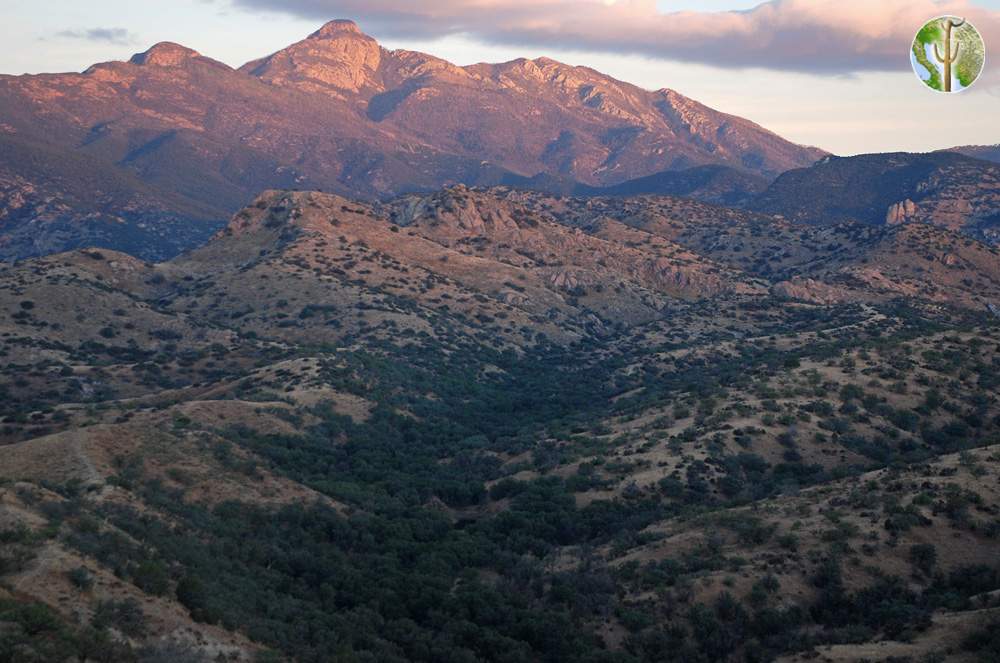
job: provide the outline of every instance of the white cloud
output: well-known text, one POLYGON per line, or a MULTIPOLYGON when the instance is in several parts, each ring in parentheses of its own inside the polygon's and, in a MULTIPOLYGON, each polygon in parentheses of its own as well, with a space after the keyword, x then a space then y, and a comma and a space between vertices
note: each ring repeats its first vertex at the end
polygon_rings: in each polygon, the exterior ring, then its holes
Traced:
POLYGON ((134 35, 124 28, 111 28, 99 27, 82 30, 63 30, 56 33, 55 36, 61 38, 79 39, 96 42, 102 42, 117 45, 131 45, 138 42, 134 35))
POLYGON ((311 19, 354 18, 366 30, 380 36, 415 39, 424 39, 463 34, 486 42, 641 55, 727 67, 763 67, 777 70, 834 73, 847 73, 870 70, 899 70, 908 67, 908 46, 917 29, 928 19, 945 13, 967 17, 980 30, 989 45, 1000 42, 1000 12, 973 6, 965 0, 774 0, 745 11, 660 13, 654 0, 436 0, 430 3, 407 0, 232 0, 238 7, 277 11, 311 19))

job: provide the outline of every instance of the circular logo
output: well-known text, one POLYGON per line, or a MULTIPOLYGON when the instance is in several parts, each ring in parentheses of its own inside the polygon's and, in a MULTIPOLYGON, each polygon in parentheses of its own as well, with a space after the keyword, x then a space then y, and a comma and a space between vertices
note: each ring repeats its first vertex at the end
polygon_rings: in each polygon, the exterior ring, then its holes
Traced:
POLYGON ((985 60, 985 46, 981 36, 974 26, 962 17, 954 16, 942 16, 930 20, 921 27, 914 38, 911 49, 910 58, 914 72, 923 83, 933 90, 947 93, 958 92, 972 85, 982 71, 985 60))

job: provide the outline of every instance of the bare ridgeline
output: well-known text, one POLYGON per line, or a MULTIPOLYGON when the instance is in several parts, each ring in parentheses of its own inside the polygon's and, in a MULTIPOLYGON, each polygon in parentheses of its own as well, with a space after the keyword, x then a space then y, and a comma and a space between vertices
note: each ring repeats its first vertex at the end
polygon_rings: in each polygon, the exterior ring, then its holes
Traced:
POLYGON ((337 20, 296 45, 235 70, 172 43, 77 74, 0 78, 0 394, 0 661, 719 661, 997 661, 1000 537, 1000 171, 984 146, 931 154, 827 156, 666 90, 647 92, 589 70, 544 59, 460 68, 426 54, 385 50, 350 23, 337 20))

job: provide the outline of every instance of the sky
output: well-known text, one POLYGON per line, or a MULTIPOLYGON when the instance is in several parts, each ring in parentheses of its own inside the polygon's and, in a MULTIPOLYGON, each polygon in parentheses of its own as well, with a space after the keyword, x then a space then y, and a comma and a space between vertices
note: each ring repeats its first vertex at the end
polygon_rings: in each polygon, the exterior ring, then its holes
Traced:
POLYGON ((95 62, 125 59, 157 42, 175 41, 235 67, 300 40, 331 18, 350 18, 386 47, 425 51, 461 65, 542 56, 590 67, 649 89, 670 88, 720 110, 746 117, 791 140, 821 147, 841 155, 893 150, 924 151, 958 145, 1000 143, 1000 54, 1000 0, 630 0, 225 0, 106 0, 94 3, 81 0, 0 0, 6 39, 0 54, 0 74, 82 71, 95 62), (988 55, 981 81, 960 94, 938 94, 921 85, 910 68, 908 50, 913 35, 925 20, 945 13, 967 17, 983 34, 988 55))

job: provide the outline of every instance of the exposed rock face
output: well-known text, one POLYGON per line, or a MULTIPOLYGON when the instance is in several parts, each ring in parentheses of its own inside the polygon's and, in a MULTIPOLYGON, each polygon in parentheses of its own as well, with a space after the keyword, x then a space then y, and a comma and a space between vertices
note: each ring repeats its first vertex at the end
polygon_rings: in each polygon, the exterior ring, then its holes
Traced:
POLYGON ((808 278, 796 277, 790 280, 779 282, 772 287, 772 294, 778 297, 819 304, 832 304, 848 300, 852 295, 845 290, 808 278))
POLYGON ((912 219, 917 213, 917 206, 911 199, 906 199, 892 205, 887 212, 886 217, 886 225, 895 225, 904 223, 912 219))
POLYGON ((549 214, 550 203, 524 205, 503 197, 503 190, 472 190, 461 186, 424 197, 413 197, 391 203, 391 219, 422 235, 462 251, 490 257, 508 263, 541 268, 551 286, 573 293, 588 292, 609 286, 607 279, 611 274, 654 290, 668 292, 683 298, 699 298, 727 292, 762 293, 765 289, 751 277, 731 271, 662 237, 653 243, 651 236, 630 228, 617 220, 605 219, 589 227, 587 233, 581 228, 568 228, 570 214, 549 214))
POLYGON ((347 19, 335 19, 326 23, 319 29, 310 35, 310 38, 323 39, 336 38, 345 35, 363 35, 358 25, 354 21, 347 19))
POLYGON ((248 63, 239 70, 274 85, 294 87, 311 92, 325 92, 347 98, 345 93, 376 92, 383 90, 378 74, 383 52, 377 41, 362 33, 353 21, 338 20, 329 22, 306 39, 262 59, 248 63))
POLYGON ((138 53, 130 59, 130 63, 140 65, 164 66, 162 67, 176 66, 192 58, 199 57, 199 53, 191 49, 172 42, 161 42, 142 53, 138 53))

